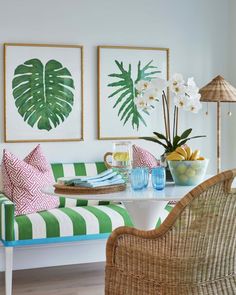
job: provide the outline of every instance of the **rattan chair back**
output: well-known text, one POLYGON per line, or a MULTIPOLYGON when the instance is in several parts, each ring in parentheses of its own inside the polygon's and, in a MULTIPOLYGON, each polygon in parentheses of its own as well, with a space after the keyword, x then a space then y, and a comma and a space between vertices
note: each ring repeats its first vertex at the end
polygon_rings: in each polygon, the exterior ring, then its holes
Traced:
POLYGON ((125 227, 115 230, 109 239, 107 246, 106 285, 106 295, 209 295, 236 294, 236 277, 235 273, 236 263, 236 193, 230 188, 236 173, 234 169, 213 177, 195 188, 178 202, 175 207, 160 227, 152 231, 146 232, 131 228, 125 227))

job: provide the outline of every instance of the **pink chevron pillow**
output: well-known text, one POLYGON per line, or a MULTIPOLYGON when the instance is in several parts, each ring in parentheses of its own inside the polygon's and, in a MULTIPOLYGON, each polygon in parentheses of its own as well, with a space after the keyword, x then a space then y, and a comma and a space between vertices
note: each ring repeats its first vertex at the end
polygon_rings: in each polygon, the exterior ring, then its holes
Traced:
POLYGON ((147 167, 151 169, 151 168, 155 167, 160 166, 160 161, 155 158, 151 153, 144 149, 136 145, 133 145, 133 167, 147 167))
POLYGON ((59 205, 59 199, 42 193, 42 189, 47 186, 52 185, 54 181, 53 178, 50 166, 42 152, 40 145, 38 145, 24 160, 20 160, 8 151, 4 150, 3 155, 2 164, 3 186, 3 192, 15 203, 15 215, 21 215, 33 213, 58 207, 59 205))

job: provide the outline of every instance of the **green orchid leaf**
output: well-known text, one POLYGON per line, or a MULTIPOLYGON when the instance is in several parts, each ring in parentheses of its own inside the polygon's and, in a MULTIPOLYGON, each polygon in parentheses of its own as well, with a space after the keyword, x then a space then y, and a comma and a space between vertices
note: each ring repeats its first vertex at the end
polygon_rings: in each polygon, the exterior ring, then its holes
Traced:
POLYGON ((157 132, 153 132, 153 134, 157 136, 158 139, 165 140, 166 144, 167 144, 168 148, 172 148, 172 143, 167 139, 165 135, 162 134, 157 132))
POLYGON ((192 128, 186 130, 181 134, 180 138, 183 139, 187 138, 190 134, 192 132, 192 128))
POLYGON ((153 132, 154 136, 155 134, 159 139, 168 140, 165 138, 167 137, 162 134, 157 132, 153 132))
POLYGON ((153 142, 157 143, 161 145, 166 149, 168 149, 168 146, 163 143, 155 138, 153 137, 140 137, 140 139, 142 139, 153 142))
POLYGON ((178 143, 178 146, 180 146, 184 144, 188 141, 192 139, 201 138, 206 137, 206 135, 201 135, 203 136, 196 136, 190 137, 186 139, 185 139, 178 143))
POLYGON ((55 128, 63 122, 69 115, 71 113, 74 101, 74 82, 68 69, 64 67, 61 63, 55 60, 49 60, 45 65, 38 59, 31 59, 15 68, 14 77, 12 82, 13 94, 18 111, 26 123, 32 127, 36 126, 39 130, 45 130, 49 131, 53 128, 55 128))
POLYGON ((173 140, 173 148, 176 149, 178 145, 178 143, 181 139, 181 137, 177 135, 176 135, 173 140))

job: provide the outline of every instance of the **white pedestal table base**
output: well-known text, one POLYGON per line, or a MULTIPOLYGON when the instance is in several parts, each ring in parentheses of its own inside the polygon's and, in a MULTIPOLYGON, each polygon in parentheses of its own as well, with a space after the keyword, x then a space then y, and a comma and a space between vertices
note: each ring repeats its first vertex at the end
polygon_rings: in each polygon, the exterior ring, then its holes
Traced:
POLYGON ((165 208, 168 203, 167 201, 144 200, 133 200, 131 201, 122 201, 123 204, 127 210, 135 227, 142 230, 150 230, 155 229, 159 216, 163 221, 168 214, 168 212, 166 212, 165 208), (163 216, 163 211, 164 213, 165 216, 163 216))

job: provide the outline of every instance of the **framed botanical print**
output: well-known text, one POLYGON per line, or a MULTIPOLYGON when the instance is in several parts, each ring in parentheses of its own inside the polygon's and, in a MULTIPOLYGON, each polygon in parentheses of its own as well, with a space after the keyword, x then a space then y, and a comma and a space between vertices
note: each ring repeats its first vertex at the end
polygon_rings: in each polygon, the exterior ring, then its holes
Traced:
POLYGON ((4 131, 5 142, 33 142, 56 141, 76 141, 83 140, 83 47, 78 45, 21 44, 9 43, 4 45, 4 93, 4 117, 5 133, 4 131))
POLYGON ((145 83, 153 81, 159 78, 168 80, 169 76, 169 48, 163 48, 139 47, 117 46, 98 46, 98 139, 134 139, 143 136, 148 136, 152 135, 153 130, 164 128, 163 124, 163 112, 161 102, 151 106, 150 110, 143 111, 138 108, 137 101, 139 99, 140 87, 145 85, 145 83))

